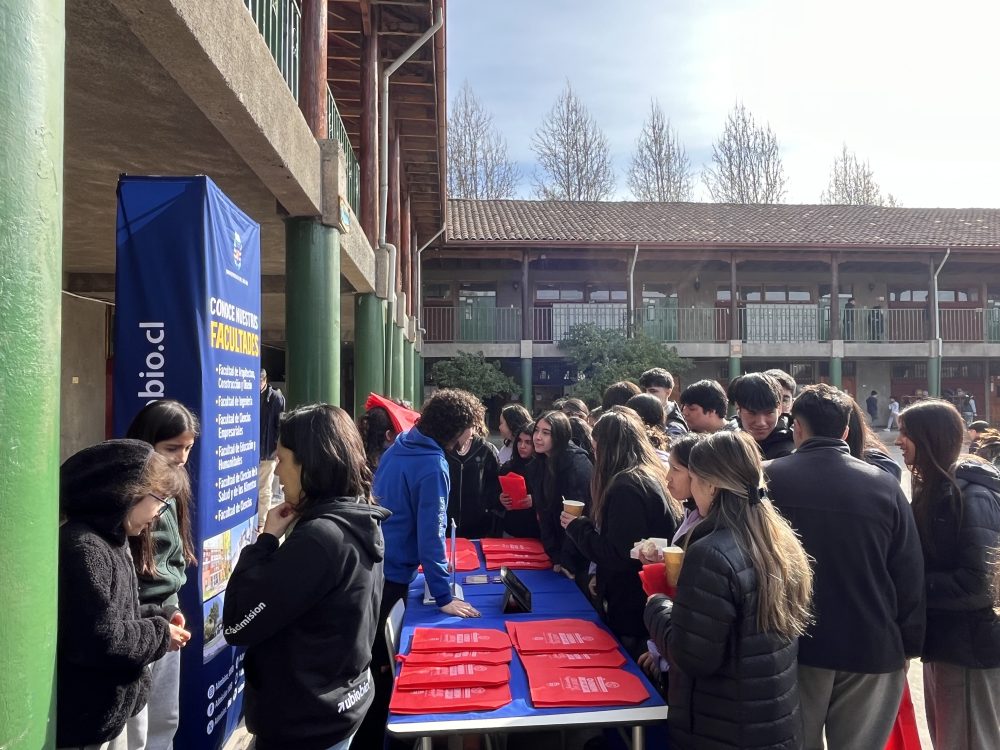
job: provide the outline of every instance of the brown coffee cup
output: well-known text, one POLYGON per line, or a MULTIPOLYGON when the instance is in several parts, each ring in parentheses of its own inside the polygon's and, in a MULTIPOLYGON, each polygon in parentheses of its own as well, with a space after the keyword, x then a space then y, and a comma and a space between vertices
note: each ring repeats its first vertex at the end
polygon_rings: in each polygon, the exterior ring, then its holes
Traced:
POLYGON ((584 513, 585 505, 582 501, 568 500, 563 500, 563 510, 568 514, 579 517, 584 513))
POLYGON ((667 581, 672 587, 676 587, 684 557, 684 551, 681 547, 671 546, 663 549, 664 562, 667 581))

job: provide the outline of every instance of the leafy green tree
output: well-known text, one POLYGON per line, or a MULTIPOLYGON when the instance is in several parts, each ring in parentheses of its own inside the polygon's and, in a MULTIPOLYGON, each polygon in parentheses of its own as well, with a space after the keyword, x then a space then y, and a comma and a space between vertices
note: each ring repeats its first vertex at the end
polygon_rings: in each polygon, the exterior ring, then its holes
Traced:
POLYGON ((604 391, 609 385, 622 380, 636 381, 643 372, 654 367, 662 367, 674 374, 686 372, 692 367, 690 361, 680 357, 674 347, 668 347, 639 332, 632 338, 628 338, 619 330, 601 328, 591 322, 573 326, 559 343, 559 348, 576 368, 582 378, 571 387, 572 394, 591 403, 600 401, 604 391))
POLYGON ((502 372, 498 361, 487 361, 482 352, 473 353, 460 351, 454 358, 442 360, 434 364, 431 370, 431 378, 436 385, 443 388, 456 388, 465 390, 476 395, 483 400, 496 396, 519 395, 522 390, 515 380, 502 372))

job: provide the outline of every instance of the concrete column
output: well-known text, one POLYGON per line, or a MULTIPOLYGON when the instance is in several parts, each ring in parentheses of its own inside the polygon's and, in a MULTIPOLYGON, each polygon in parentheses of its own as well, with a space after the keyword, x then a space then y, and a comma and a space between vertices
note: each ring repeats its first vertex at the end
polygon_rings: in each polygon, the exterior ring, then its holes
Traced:
POLYGON ((57 621, 60 373, 65 33, 64 1, 60 0, 24 0, 5 7, 0 28, 0 139, 3 143, 0 165, 0 398, 0 432, 4 437, 4 467, 0 477, 0 564, 6 588, 0 614, 2 665, 0 672, 0 747, 19 750, 54 747, 56 637, 57 621))
POLYGON ((401 398, 412 401, 414 378, 414 344, 404 337, 403 346, 403 381, 401 398))
POLYGON ((341 357, 340 304, 340 260, 339 231, 310 218, 288 218, 286 222, 286 296, 287 380, 289 407, 317 402, 340 405, 340 361, 341 357))
POLYGON ((843 387, 842 370, 842 358, 834 356, 835 357, 831 357, 829 365, 830 369, 830 377, 831 385, 839 389, 843 387))
POLYGON ((385 394, 386 390, 384 382, 384 369, 385 335, 384 312, 385 302, 372 293, 355 295, 354 388, 355 417, 364 411, 364 405, 369 393, 385 394))

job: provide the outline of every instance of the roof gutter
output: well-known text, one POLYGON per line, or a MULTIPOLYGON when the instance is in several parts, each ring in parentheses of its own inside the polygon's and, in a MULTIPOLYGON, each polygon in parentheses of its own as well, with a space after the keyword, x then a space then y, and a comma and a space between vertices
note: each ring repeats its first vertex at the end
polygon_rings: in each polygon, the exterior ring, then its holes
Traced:
POLYGON ((422 274, 422 253, 445 232, 446 225, 442 224, 441 228, 426 242, 422 246, 418 248, 415 254, 415 289, 416 303, 414 307, 417 320, 417 329, 422 338, 424 330, 422 323, 423 317, 422 313, 423 309, 422 274))

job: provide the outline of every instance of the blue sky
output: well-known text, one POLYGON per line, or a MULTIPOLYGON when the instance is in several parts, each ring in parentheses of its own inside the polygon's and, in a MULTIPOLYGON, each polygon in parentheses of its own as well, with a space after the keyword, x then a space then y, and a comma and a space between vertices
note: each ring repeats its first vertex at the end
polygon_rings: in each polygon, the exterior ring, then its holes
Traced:
MULTIPOLYGON (((802 0, 533 0, 452 0, 448 5, 448 77, 449 97, 468 79, 507 137, 512 157, 522 165, 521 197, 531 197, 533 162, 530 139, 568 79, 609 138, 618 174, 618 199, 629 199, 624 173, 651 98, 657 99, 685 145, 696 174, 711 158, 711 147, 736 99, 742 100, 758 120, 769 122, 781 143, 790 203, 817 203, 842 143, 870 162, 879 183, 907 206, 1000 206, 1000 60, 995 52, 1000 28, 1000 2, 958 0, 947 3, 844 0, 834 4, 802 0)), ((698 179, 695 197, 707 198, 698 179)))

